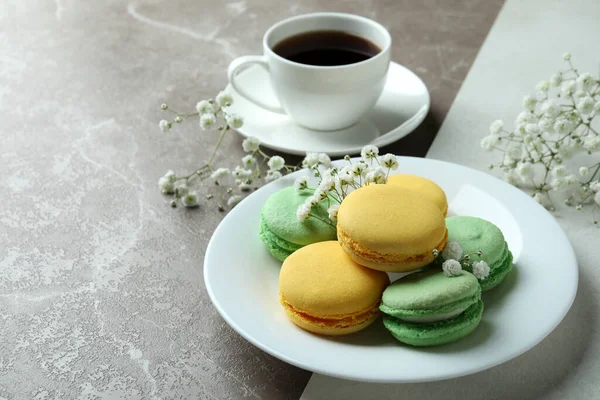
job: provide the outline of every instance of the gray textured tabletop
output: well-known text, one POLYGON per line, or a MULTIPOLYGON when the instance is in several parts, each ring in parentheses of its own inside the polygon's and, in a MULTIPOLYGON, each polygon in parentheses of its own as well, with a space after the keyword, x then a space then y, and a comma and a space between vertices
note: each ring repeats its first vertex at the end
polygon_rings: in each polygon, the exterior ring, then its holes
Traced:
MULTIPOLYGON (((163 100, 179 109, 191 109, 198 100, 214 95, 226 85, 225 67, 236 56, 259 53, 261 36, 272 23, 294 14, 328 10, 351 12, 374 18, 389 28, 393 38, 393 59, 421 75, 432 95, 432 111, 422 126, 413 134, 386 149, 401 154, 424 156, 503 1, 331 1, 299 1, 292 4, 271 0, 224 3, 203 1, 85 2, 70 0, 5 0, 0 2, 0 73, 2 204, 0 227, 0 399, 148 399, 152 398, 263 399, 298 398, 311 374, 270 357, 245 341, 226 325, 211 304, 203 284, 202 267, 207 241, 223 216, 210 204, 196 210, 171 209, 156 187, 157 178, 170 168, 185 172, 206 159, 217 138, 214 134, 200 132, 192 122, 166 136, 157 129, 163 100)), ((242 157, 241 140, 233 133, 226 138, 218 163, 232 167, 242 157)))

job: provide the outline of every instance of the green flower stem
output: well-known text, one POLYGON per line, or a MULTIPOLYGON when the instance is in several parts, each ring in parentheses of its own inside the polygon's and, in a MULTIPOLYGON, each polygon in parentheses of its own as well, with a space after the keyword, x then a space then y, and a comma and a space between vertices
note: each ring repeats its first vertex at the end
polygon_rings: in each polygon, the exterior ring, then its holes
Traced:
POLYGON ((309 218, 314 218, 318 220, 335 228, 336 226, 330 220, 326 220, 311 213, 309 216, 309 218))
POLYGON ((212 172, 206 170, 211 168, 210 167, 208 163, 207 163, 188 175, 176 178, 175 181, 186 180, 187 180, 194 176, 199 176, 204 173, 208 172, 212 172))
POLYGON ((229 125, 226 125, 224 129, 222 129, 221 133, 213 150, 211 154, 207 163, 208 167, 212 169, 211 165, 214 157, 218 149, 219 148, 224 137, 229 130, 229 125))
POLYGON ((596 167, 594 172, 591 177, 586 183, 587 184, 591 183, 593 181, 600 170, 600 162, 591 167, 589 168, 592 168, 596 167))

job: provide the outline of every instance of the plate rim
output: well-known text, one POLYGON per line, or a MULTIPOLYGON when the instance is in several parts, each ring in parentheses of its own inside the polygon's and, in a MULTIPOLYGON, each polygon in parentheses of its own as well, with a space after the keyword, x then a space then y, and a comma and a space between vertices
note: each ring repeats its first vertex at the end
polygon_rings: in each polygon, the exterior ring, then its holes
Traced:
MULTIPOLYGON (((561 236, 561 241, 565 242, 569 251, 568 257, 572 259, 574 267, 573 271, 574 275, 573 285, 570 289, 570 297, 558 314, 560 316, 536 340, 515 351, 507 353, 504 357, 500 357, 490 364, 481 366, 458 372, 449 371, 438 375, 434 378, 428 377, 403 379, 405 378, 367 378, 351 373, 340 373, 319 367, 315 367, 302 361, 297 360, 269 347, 245 332, 236 322, 231 319, 227 313, 220 305, 210 285, 207 261, 214 248, 214 239, 228 220, 235 217, 234 208, 219 224, 213 233, 206 249, 203 266, 203 275, 205 287, 211 301, 219 314, 234 331, 246 340, 266 353, 287 363, 306 370, 328 376, 361 382, 382 383, 412 383, 440 381, 469 375, 490 369, 509 361, 527 352, 548 337, 564 319, 571 308, 578 290, 579 270, 576 255, 572 245, 567 235, 556 219, 548 211, 548 218, 561 236)), ((478 175, 504 185, 524 200, 533 201, 526 193, 514 187, 494 176, 469 167, 441 160, 404 156, 396 156, 401 164, 404 159, 420 160, 418 162, 432 163, 440 166, 451 165, 478 175)), ((300 170, 285 177, 291 178, 302 175, 306 170, 300 170)), ((273 187, 278 183, 275 181, 261 188, 247 197, 251 196, 269 186, 273 187)), ((340 163, 344 160, 338 160, 333 163, 340 163)), ((353 160, 360 159, 354 156, 353 160)))
MULTIPOLYGON (((321 151, 333 157, 358 154, 364 145, 374 144, 381 147, 391 144, 405 137, 414 131, 426 118, 431 108, 431 95, 429 89, 425 83, 415 72, 403 65, 394 61, 390 61, 390 68, 393 64, 407 72, 417 81, 423 86, 426 100, 414 114, 402 124, 387 132, 375 138, 371 142, 363 144, 359 147, 350 147, 341 150, 327 151, 321 151), (387 140, 379 140, 389 134, 387 140)), ((261 141, 261 145, 273 150, 299 156, 305 155, 308 151, 284 147, 261 141)), ((246 133, 243 128, 233 129, 236 133, 245 138, 253 136, 246 133)), ((236 96, 240 96, 229 82, 224 91, 233 92, 236 96)), ((255 66, 249 68, 259 68, 255 66)))

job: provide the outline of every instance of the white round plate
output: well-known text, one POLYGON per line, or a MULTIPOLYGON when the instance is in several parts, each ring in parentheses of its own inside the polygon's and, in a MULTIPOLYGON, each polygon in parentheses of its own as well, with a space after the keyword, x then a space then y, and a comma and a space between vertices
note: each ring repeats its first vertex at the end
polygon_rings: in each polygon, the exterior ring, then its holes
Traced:
MULTIPOLYGON (((372 110, 358 123, 351 127, 342 130, 326 132, 313 130, 296 125, 288 116, 269 111, 240 96, 230 84, 226 89, 232 96, 234 101, 229 111, 244 117, 244 125, 237 131, 245 137, 252 136, 258 138, 263 145, 272 149, 292 154, 303 155, 309 152, 322 152, 334 156, 343 156, 347 154, 358 154, 363 147, 368 144, 383 146, 391 143, 409 134, 422 122, 429 110, 430 104, 429 92, 421 79, 411 71, 397 63, 391 62, 385 87, 381 96, 372 110)), ((254 66, 239 73, 236 78, 238 84, 257 94, 268 104, 278 104, 267 73, 262 67, 254 66)))
POLYGON ((429 348, 414 348, 397 342, 385 329, 380 319, 362 332, 342 337, 325 337, 312 334, 297 327, 289 321, 279 303, 278 282, 280 263, 271 257, 258 235, 261 207, 269 196, 278 190, 291 184, 303 171, 296 173, 265 186, 251 195, 232 210, 217 228, 207 248, 204 266, 204 279, 210 298, 221 315, 234 330, 262 350, 290 364, 319 373, 353 380, 379 382, 414 382, 439 380, 471 374, 497 365, 516 357, 535 346, 557 326, 569 309, 577 291, 578 271, 575 255, 567 237, 551 214, 521 191, 490 175, 457 165, 435 160, 405 157, 399 157, 401 172, 424 176, 438 183, 448 195, 450 215, 466 215, 482 217, 498 225, 503 232, 515 259, 515 268, 499 287, 483 295, 485 309, 481 324, 470 336, 451 344, 429 348))

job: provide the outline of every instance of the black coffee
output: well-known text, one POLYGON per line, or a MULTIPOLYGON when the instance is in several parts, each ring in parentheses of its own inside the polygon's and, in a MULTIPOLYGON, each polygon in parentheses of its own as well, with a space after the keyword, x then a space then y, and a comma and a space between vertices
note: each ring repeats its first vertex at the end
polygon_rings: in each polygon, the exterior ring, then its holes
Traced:
POLYGON ((381 50, 377 45, 364 38, 340 31, 326 30, 321 31, 315 31, 299 34, 283 40, 274 46, 273 51, 280 56, 294 62, 317 66, 335 66, 351 64, 366 60, 378 54, 381 50))

